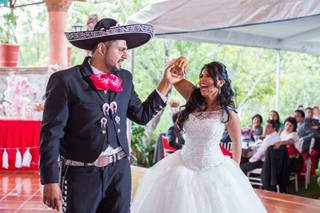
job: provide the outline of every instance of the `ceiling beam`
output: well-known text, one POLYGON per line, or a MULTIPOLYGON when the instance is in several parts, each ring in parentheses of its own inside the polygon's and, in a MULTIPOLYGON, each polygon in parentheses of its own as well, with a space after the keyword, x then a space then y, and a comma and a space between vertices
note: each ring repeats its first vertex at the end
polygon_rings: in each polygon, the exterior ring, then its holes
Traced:
POLYGON ((317 37, 315 38, 320 38, 320 27, 319 27, 306 31, 302 32, 289 37, 285 38, 281 40, 281 44, 290 44, 300 42, 302 40, 307 41, 305 40, 311 39, 317 37))

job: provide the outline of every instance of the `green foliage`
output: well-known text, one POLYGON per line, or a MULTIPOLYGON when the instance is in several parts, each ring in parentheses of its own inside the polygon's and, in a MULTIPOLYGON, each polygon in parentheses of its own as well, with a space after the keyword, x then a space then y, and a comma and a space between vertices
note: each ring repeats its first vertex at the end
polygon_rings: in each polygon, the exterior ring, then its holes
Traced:
MULTIPOLYGON (((185 55, 189 60, 188 69, 186 78, 197 85, 199 73, 201 68, 204 64, 214 60, 220 61, 227 65, 232 82, 233 88, 236 94, 235 99, 241 121, 241 125, 244 127, 250 124, 252 115, 260 113, 266 120, 270 111, 274 109, 275 103, 276 55, 276 51, 269 49, 243 47, 227 45, 213 44, 185 41, 169 41, 169 55, 174 56, 185 55)), ((292 114, 299 104, 310 105, 319 105, 320 99, 316 91, 320 76, 319 56, 315 56, 299 53, 281 51, 280 99, 280 116, 282 121, 287 117, 292 114)), ((136 90, 143 100, 156 86, 161 77, 164 67, 164 40, 160 39, 152 39, 154 40, 136 50, 135 83, 136 90)), ((163 114, 160 122, 156 130, 157 134, 167 129, 171 124, 170 113, 170 109, 166 108, 163 114)), ((179 100, 181 104, 185 103, 179 94, 173 89, 169 97, 169 103, 171 99, 179 100)))
MULTIPOLYGON (((229 68, 233 88, 236 93, 235 97, 242 126, 247 126, 253 114, 260 113, 266 119, 269 111, 274 109, 275 95, 276 51, 271 49, 245 47, 217 44, 212 44, 189 41, 176 41, 168 40, 169 57, 184 55, 189 59, 188 70, 186 78, 197 85, 199 73, 203 65, 214 60, 222 61, 229 68)), ((320 79, 320 57, 301 53, 281 51, 280 100, 280 115, 282 121, 293 112, 300 103, 305 106, 319 105, 320 101, 318 90, 320 79)), ((19 22, 17 33, 23 57, 21 66, 47 66, 48 56, 48 17, 45 3, 24 8, 15 8, 15 12, 19 17, 19 22)), ((135 62, 134 75, 135 89, 143 101, 156 87, 161 78, 165 65, 165 50, 165 39, 154 38, 147 44, 135 50, 135 62)), ((105 1, 101 3, 94 3, 94 0, 88 0, 84 2, 73 2, 68 12, 68 22, 67 31, 73 31, 72 25, 79 22, 85 27, 89 15, 96 14, 101 18, 108 17, 117 19, 121 24, 125 24, 127 18, 148 4, 149 0, 115 1, 105 1)), ((171 123, 170 109, 167 107, 162 115, 161 120, 155 131, 155 135, 167 130, 171 123)), ((86 52, 72 46, 72 53, 71 60, 73 65, 82 63, 86 52)), ((184 101, 174 88, 169 97, 169 103, 171 99, 178 100, 183 105, 184 101)), ((123 67, 130 70, 128 59, 123 67)), ((1 21, 5 20, 0 16, 1 21)), ((0 27, 5 26, 1 23, 0 27)))
POLYGON ((144 127, 133 123, 131 128, 132 132, 131 137, 131 163, 134 165, 146 167, 150 167, 152 164, 153 155, 154 151, 154 143, 147 145, 142 141, 144 131, 144 127))
POLYGON ((49 30, 47 9, 45 4, 40 4, 27 7, 15 8, 16 13, 19 17, 19 22, 17 31, 20 47, 20 55, 19 62, 21 66, 48 66, 49 38, 48 35, 49 30))
POLYGON ((14 31, 17 25, 17 17, 15 14, 13 9, 12 8, 9 12, 3 15, 2 16, 0 20, 0 42, 3 43, 12 43, 14 40, 14 31))

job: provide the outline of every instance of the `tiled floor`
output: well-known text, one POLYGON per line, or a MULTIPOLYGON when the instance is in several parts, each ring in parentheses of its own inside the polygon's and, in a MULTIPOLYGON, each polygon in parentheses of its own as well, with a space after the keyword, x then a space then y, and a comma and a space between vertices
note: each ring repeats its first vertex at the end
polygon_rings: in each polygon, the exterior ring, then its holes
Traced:
POLYGON ((36 171, 5 171, 1 170, 0 173, 0 212, 7 213, 11 213, 16 212, 23 213, 54 212, 42 204, 42 188, 39 181, 39 173, 36 171))
MULTIPOLYGON (((24 213, 56 212, 45 207, 42 203, 42 188, 39 182, 39 173, 36 171, 8 171, 0 170, 0 213, 14 213, 12 212, 24 213)), ((320 211, 320 200, 310 199, 292 195, 275 193, 261 190, 256 190, 262 200, 270 213, 319 213, 320 211)))

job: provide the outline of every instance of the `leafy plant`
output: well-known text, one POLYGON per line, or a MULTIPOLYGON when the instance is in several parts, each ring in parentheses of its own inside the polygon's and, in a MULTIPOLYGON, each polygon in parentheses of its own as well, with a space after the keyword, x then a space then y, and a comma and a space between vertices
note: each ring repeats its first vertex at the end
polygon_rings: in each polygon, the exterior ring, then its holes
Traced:
POLYGON ((144 167, 148 167, 152 166, 152 162, 154 149, 154 143, 149 144, 151 145, 146 145, 143 140, 143 136, 145 129, 143 126, 138 125, 134 123, 132 123, 132 128, 131 126, 132 131, 131 142, 131 164, 144 167))
POLYGON ((14 36, 14 31, 17 25, 17 17, 14 13, 13 9, 11 9, 9 13, 3 15, 1 19, 0 20, 0 42, 3 43, 12 43, 14 40, 15 34, 14 36))

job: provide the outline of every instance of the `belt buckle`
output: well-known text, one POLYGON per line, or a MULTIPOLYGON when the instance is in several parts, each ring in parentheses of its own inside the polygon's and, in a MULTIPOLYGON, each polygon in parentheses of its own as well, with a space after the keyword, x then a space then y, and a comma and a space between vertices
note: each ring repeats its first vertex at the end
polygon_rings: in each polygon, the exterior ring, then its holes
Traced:
POLYGON ((120 160, 119 154, 121 152, 119 152, 115 154, 114 155, 114 160, 113 160, 115 164, 118 160, 120 160))
POLYGON ((123 158, 122 153, 124 152, 121 151, 117 153, 117 156, 118 160, 123 158))
POLYGON ((120 160, 125 157, 126 157, 126 153, 123 151, 121 151, 115 154, 116 161, 120 160))
POLYGON ((117 153, 118 160, 119 160, 126 157, 127 156, 125 152, 123 151, 121 151, 117 153))
POLYGON ((97 167, 104 167, 110 164, 111 163, 115 163, 119 160, 125 157, 126 157, 126 153, 124 151, 120 151, 120 152, 113 154, 109 156, 103 156, 97 157, 99 158, 95 160, 92 164, 97 167))

